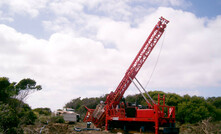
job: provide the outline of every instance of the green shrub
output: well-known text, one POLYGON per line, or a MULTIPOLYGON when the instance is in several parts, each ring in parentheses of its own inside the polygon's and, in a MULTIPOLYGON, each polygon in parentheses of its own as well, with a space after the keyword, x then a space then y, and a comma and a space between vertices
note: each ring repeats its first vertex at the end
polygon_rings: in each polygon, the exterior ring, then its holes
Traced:
POLYGON ((18 127, 19 121, 19 119, 14 110, 7 104, 0 104, 0 130, 4 132, 5 133, 12 133, 10 132, 15 131, 15 128, 18 127))
POLYGON ((215 109, 215 119, 216 121, 220 121, 221 119, 221 109, 215 109))
POLYGON ((40 115, 39 114, 38 121, 43 124, 47 124, 48 122, 49 120, 50 122, 51 117, 50 116, 40 115))
POLYGON ((65 119, 64 121, 63 116, 52 116, 51 118, 51 122, 58 123, 65 123, 65 119))
POLYGON ((50 108, 37 108, 32 111, 39 113, 40 115, 44 115, 48 116, 51 115, 52 112, 51 112, 50 108))
POLYGON ((200 99, 197 100, 195 97, 192 101, 185 102, 179 103, 177 113, 177 121, 180 121, 182 123, 196 123, 202 120, 206 119, 210 117, 214 117, 215 115, 215 107, 209 104, 208 104, 204 101, 200 101, 200 99))

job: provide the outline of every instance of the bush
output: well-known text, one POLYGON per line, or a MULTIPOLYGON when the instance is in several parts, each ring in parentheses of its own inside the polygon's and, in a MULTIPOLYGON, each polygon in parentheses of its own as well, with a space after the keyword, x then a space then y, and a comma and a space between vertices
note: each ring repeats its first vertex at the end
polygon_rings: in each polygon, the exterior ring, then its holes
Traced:
POLYGON ((26 104, 23 102, 19 100, 15 99, 14 100, 13 98, 9 100, 8 103, 15 111, 17 115, 20 120, 20 124, 25 124, 27 125, 34 124, 34 123, 37 118, 37 117, 32 110, 28 104, 26 104))
POLYGON ((49 120, 50 122, 51 118, 50 116, 40 115, 39 114, 38 121, 43 124, 47 124, 48 122, 49 120))
POLYGON ((0 104, 0 131, 3 131, 3 133, 10 133, 16 130, 15 129, 17 126, 18 128, 19 123, 19 119, 14 110, 7 104, 0 104))
POLYGON ((50 108, 37 108, 32 111, 39 113, 40 115, 44 115, 48 116, 51 115, 52 112, 51 112, 50 108))
POLYGON ((215 109, 215 119, 216 121, 220 121, 221 119, 221 109, 215 109))
POLYGON ((63 116, 55 116, 51 117, 51 122, 58 123, 65 123, 65 119, 64 121, 63 116))

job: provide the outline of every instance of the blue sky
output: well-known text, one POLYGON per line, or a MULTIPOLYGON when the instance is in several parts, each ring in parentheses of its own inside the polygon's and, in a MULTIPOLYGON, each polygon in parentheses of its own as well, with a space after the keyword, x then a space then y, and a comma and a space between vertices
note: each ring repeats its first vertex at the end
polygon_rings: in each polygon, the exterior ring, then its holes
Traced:
MULTIPOLYGON (((164 44, 156 70, 146 90, 161 90, 165 92, 172 92, 182 95, 187 94, 207 97, 212 96, 220 96, 221 80, 221 70, 220 66, 221 56, 220 52, 221 32, 221 0, 216 0, 210 1, 188 0, 124 0, 120 1, 114 0, 96 0, 92 1, 82 0, 15 0, 1 0, 0 5, 0 75, 9 77, 11 81, 18 81, 24 78, 33 78, 43 86, 43 90, 33 94, 26 100, 33 108, 38 107, 49 107, 54 110, 61 107, 70 100, 77 97, 89 97, 100 96, 115 90, 122 77, 145 40, 158 20, 161 15, 171 21, 166 30, 164 44), (55 105, 54 100, 58 101, 55 105)), ((145 85, 150 75, 163 42, 162 38, 136 77, 145 85)), ((139 93, 132 84, 124 95, 139 93)))
POLYGON ((221 8, 220 10, 221 5, 221 1, 219 0, 201 0, 203 1, 195 0, 194 0, 189 1, 193 4, 192 5, 189 9, 188 11, 193 12, 195 14, 197 15, 195 16, 204 17, 212 18, 216 17, 216 16, 221 14, 221 8))

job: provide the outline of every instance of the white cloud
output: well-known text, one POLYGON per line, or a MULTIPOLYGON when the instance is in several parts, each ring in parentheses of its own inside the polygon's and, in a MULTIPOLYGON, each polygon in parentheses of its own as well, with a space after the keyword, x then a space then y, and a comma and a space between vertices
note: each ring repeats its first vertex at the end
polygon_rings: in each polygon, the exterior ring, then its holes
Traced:
POLYGON ((50 8, 53 9, 51 10, 55 12, 55 14, 62 15, 74 16, 83 10, 83 5, 78 2, 78 1, 63 0, 61 1, 57 1, 50 3, 50 8))
POLYGON ((67 18, 63 17, 57 17, 59 18, 55 18, 57 19, 53 21, 43 21, 42 23, 44 27, 47 31, 51 31, 55 32, 62 31, 68 32, 69 31, 73 31, 71 23, 67 18))
POLYGON ((154 4, 156 4, 160 6, 168 6, 181 7, 185 8, 191 6, 191 3, 185 0, 150 0, 147 2, 154 4))
POLYGON ((143 21, 145 14, 150 14, 156 11, 156 8, 150 6, 150 5, 177 6, 185 5, 186 2, 182 0, 164 0, 163 2, 159 1, 150 1, 140 0, 137 5, 136 1, 131 1, 125 0, 121 1, 113 0, 111 1, 107 0, 103 1, 99 0, 92 1, 82 0, 73 1, 67 0, 63 1, 59 0, 50 2, 49 7, 51 13, 55 15, 55 18, 48 20, 43 21, 44 27, 49 31, 54 31, 59 32, 64 29, 74 30, 78 31, 79 35, 83 34, 85 36, 89 32, 95 34, 94 30, 98 30, 101 25, 102 21, 106 21, 110 20, 110 23, 114 21, 118 22, 120 21, 128 23, 128 25, 138 26, 141 21, 143 21))
POLYGON ((15 14, 30 15, 31 17, 35 17, 38 16, 38 15, 40 11, 38 10, 43 9, 45 8, 47 3, 50 0, 2 0, 0 3, 0 7, 7 7, 8 9, 8 14, 15 14))
MULTIPOLYGON (((113 80, 113 76, 107 74, 112 73, 116 75, 118 72, 116 65, 112 65, 110 61, 115 61, 119 54, 120 53, 113 49, 105 49, 101 43, 93 40, 82 37, 75 37, 72 35, 57 33, 53 34, 48 41, 46 40, 40 40, 33 37, 29 35, 23 34, 17 32, 13 29, 4 25, 0 25, 0 41, 3 45, 0 50, 2 52, 0 60, 2 64, 0 70, 3 76, 11 77, 13 81, 17 81, 23 78, 30 77, 35 79, 38 83, 42 85, 45 91, 45 95, 33 96, 31 98, 34 103, 41 97, 45 97, 51 100, 57 99, 54 97, 60 96, 61 100, 64 100, 56 104, 60 106, 64 104, 64 101, 70 100, 74 96, 82 96, 82 93, 86 91, 86 87, 107 87, 108 83, 113 80), (50 95, 52 94, 57 94, 57 96, 50 95)), ((94 96, 97 94, 92 94, 84 93, 84 95, 94 96)), ((101 88, 100 93, 104 93, 101 88)), ((49 102, 44 105, 51 104, 51 102, 49 102)))
MULTIPOLYGON (((190 88, 211 87, 219 87, 221 78, 215 74, 221 74, 221 69, 216 65, 221 64, 217 61, 221 59, 221 55, 216 51, 221 49, 219 43, 220 38, 221 36, 220 32, 214 30, 210 26, 210 22, 203 18, 198 18, 192 14, 186 12, 174 10, 166 8, 159 8, 155 15, 158 16, 161 14, 170 20, 168 26, 164 43, 164 48, 155 74, 149 86, 149 87, 154 88, 173 88, 174 86, 178 88, 185 88, 192 89, 190 88), (162 78, 162 81, 158 80, 162 78)), ((215 22, 221 22, 220 16, 215 19, 215 22)), ((219 28, 220 24, 217 24, 215 27, 219 28)), ((153 55, 153 60, 157 55, 153 55)))
MULTIPOLYGON (((155 72, 148 86, 149 89, 196 89, 188 93, 200 95, 199 87, 220 87, 221 75, 220 62, 221 56, 219 51, 221 48, 219 44, 221 35, 221 17, 219 16, 211 20, 204 18, 197 18, 194 14, 170 8, 160 8, 151 11, 152 13, 136 20, 137 26, 131 26, 132 21, 118 20, 104 16, 103 17, 93 14, 88 14, 83 11, 82 2, 75 5, 66 3, 69 7, 60 12, 54 11, 58 15, 54 22, 51 20, 44 20, 43 25, 54 32, 48 40, 38 39, 31 35, 23 34, 8 26, 4 25, 0 25, 0 60, 1 64, 0 69, 1 75, 8 77, 13 81, 17 81, 29 77, 34 79, 43 86, 43 90, 37 93, 32 94, 27 101, 32 107, 50 107, 54 110, 61 107, 70 100, 78 96, 87 97, 98 96, 109 93, 110 89, 114 89, 120 81, 138 51, 156 23, 161 15, 170 20, 167 29, 163 48, 159 62, 155 72), (74 17, 72 18, 67 17, 68 14, 80 16, 79 20, 75 21, 74 17)), ((162 40, 161 39, 143 67, 137 77, 145 84, 149 76, 155 62, 162 40)), ((54 10, 59 8, 59 0, 49 6, 54 10)), ((130 15, 130 9, 126 9, 118 14, 130 15)), ((96 3, 89 2, 90 7, 94 8, 99 5, 100 1, 96 3)), ((131 87, 127 93, 138 93, 135 88, 131 87)), ((180 91, 170 90, 177 93, 186 94, 180 91)))
POLYGON ((0 3, 0 10, 4 11, 4 14, 8 16, 13 16, 14 14, 21 15, 28 15, 32 17, 37 17, 40 13, 45 14, 49 14, 51 9, 54 14, 59 16, 62 15, 73 18, 77 19, 78 17, 79 19, 82 14, 92 14, 104 16, 108 16, 114 19, 121 20, 128 20, 130 19, 131 21, 135 19, 135 17, 138 18, 154 10, 155 9, 150 6, 164 6, 187 7, 191 6, 191 3, 184 0, 152 0, 148 1, 144 0, 135 1, 135 0, 130 1, 126 0, 119 1, 115 0, 110 1, 108 0, 95 0, 91 1, 85 0, 74 0, 76 1, 68 0, 58 0, 54 1, 48 0, 15 0, 17 1, 11 0, 2 0, 0 3), (136 2, 141 3, 137 5, 136 2))

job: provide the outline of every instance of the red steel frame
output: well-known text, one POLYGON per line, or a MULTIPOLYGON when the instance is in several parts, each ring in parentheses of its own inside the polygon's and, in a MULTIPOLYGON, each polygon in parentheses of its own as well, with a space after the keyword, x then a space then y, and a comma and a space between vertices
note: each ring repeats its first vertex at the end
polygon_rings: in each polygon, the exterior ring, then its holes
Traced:
POLYGON ((85 106, 85 107, 87 110, 87 112, 83 121, 86 122, 92 122, 92 116, 91 116, 94 111, 94 109, 90 109, 85 106))
POLYGON ((158 94, 158 104, 154 104, 153 109, 138 109, 136 106, 136 116, 132 118, 129 118, 125 116, 125 108, 123 107, 121 107, 117 109, 106 110, 106 114, 105 127, 106 131, 108 128, 108 122, 115 121, 119 121, 138 122, 154 122, 155 124, 155 132, 156 134, 158 133, 159 125, 161 126, 165 124, 174 123, 175 123, 175 107, 173 106, 166 106, 165 103, 165 97, 164 95, 162 99, 158 94), (160 104, 160 100, 163 100, 163 104, 161 106, 160 104))
POLYGON ((151 122, 155 122, 155 127, 156 131, 154 132, 158 133, 158 124, 162 124, 169 121, 169 122, 174 123, 175 121, 175 108, 173 107, 165 106, 165 99, 163 99, 163 105, 160 105, 160 97, 158 97, 158 104, 152 104, 154 105, 152 108, 148 109, 136 109, 137 113, 136 117, 134 118, 128 118, 125 116, 125 112, 124 108, 116 109, 116 107, 120 102, 125 92, 139 71, 151 52, 164 32, 166 26, 169 22, 169 21, 162 17, 161 17, 157 24, 155 26, 143 45, 139 52, 132 63, 127 71, 126 71, 125 75, 114 92, 112 92, 108 95, 104 105, 95 109, 92 116, 92 121, 96 127, 102 127, 104 124, 107 131, 108 127, 108 122, 117 119, 121 121, 134 121, 151 122), (168 108, 168 116, 164 118, 164 108, 168 108))

